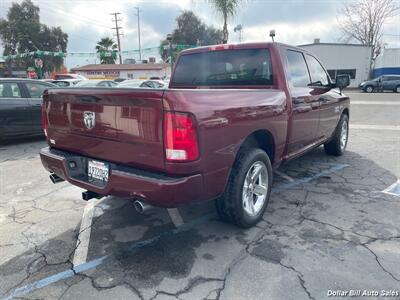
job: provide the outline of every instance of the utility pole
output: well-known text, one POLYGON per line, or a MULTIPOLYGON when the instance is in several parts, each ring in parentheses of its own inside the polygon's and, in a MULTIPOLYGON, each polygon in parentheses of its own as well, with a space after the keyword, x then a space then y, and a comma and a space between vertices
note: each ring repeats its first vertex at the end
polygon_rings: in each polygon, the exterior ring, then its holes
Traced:
POLYGON ((122 63, 121 49, 120 38, 120 34, 119 30, 123 28, 119 26, 118 27, 118 22, 122 20, 120 19, 118 19, 118 15, 122 14, 118 12, 114 12, 116 13, 109 14, 114 16, 115 26, 115 27, 111 28, 116 30, 117 41, 119 54, 119 61, 121 65, 122 63))
POLYGON ((140 27, 140 13, 141 11, 139 7, 135 7, 136 11, 137 20, 138 24, 138 35, 139 51, 139 58, 140 62, 142 60, 141 51, 141 44, 140 27))

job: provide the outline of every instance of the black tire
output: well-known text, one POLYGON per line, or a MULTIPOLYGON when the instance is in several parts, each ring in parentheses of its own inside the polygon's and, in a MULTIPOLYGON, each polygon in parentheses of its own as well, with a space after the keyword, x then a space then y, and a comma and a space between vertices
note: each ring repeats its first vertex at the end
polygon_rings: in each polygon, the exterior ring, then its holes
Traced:
POLYGON ((261 220, 269 201, 271 191, 272 179, 272 169, 270 160, 267 154, 263 150, 256 148, 245 148, 240 151, 232 169, 228 181, 224 194, 220 198, 215 201, 216 211, 222 220, 236 225, 240 227, 247 228, 254 226, 261 220), (266 168, 267 178, 268 183, 267 187, 267 191, 264 202, 258 213, 253 216, 249 215, 245 210, 242 197, 244 181, 251 167, 258 162, 263 163, 266 168))
POLYGON ((371 93, 375 91, 373 90, 375 90, 373 86, 369 85, 365 87, 364 90, 366 93, 371 93))
POLYGON ((347 115, 343 114, 340 119, 333 136, 331 140, 323 145, 326 153, 330 155, 339 156, 343 155, 347 146, 349 129, 349 119, 347 115), (343 147, 341 143, 342 132, 344 127, 343 128, 343 123, 345 123, 346 121, 346 140, 343 147))

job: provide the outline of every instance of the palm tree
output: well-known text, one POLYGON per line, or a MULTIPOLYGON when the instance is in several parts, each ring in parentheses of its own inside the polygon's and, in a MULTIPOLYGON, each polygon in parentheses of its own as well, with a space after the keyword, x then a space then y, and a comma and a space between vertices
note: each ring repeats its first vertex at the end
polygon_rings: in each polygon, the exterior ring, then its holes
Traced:
POLYGON ((116 56, 116 51, 118 47, 116 43, 115 43, 113 39, 106 37, 107 38, 103 38, 97 43, 96 48, 96 52, 100 54, 100 58, 101 64, 115 64, 116 56))
POLYGON ((228 18, 229 18, 235 15, 241 1, 242 0, 208 0, 208 2, 212 4, 218 13, 222 16, 224 20, 223 31, 223 43, 226 44, 228 40, 228 33, 227 22, 228 18))

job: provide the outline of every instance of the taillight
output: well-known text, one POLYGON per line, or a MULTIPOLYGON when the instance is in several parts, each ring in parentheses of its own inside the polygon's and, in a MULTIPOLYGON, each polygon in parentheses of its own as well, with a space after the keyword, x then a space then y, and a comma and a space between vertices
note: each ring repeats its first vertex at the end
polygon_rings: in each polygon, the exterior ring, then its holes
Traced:
POLYGON ((47 123, 46 112, 45 103, 42 103, 42 125, 44 132, 44 133, 47 138, 47 123))
POLYGON ((166 155, 166 159, 169 161, 193 161, 199 158, 199 154, 197 138, 196 125, 193 118, 190 114, 182 113, 166 112, 164 115, 164 143, 166 155))

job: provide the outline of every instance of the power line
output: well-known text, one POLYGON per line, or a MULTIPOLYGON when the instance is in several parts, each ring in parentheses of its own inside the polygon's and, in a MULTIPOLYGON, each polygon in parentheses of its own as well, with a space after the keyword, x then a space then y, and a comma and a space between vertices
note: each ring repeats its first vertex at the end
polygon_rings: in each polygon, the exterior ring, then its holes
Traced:
POLYGON ((119 30, 123 28, 119 26, 118 27, 118 22, 122 20, 120 19, 118 19, 118 15, 122 14, 118 12, 114 12, 116 13, 109 14, 114 16, 115 26, 115 27, 111 28, 116 30, 117 41, 118 45, 119 57, 119 61, 121 65, 122 63, 121 49, 120 38, 120 34, 119 30))
MULTIPOLYGON (((54 7, 46 6, 45 9, 58 13, 63 14, 78 21, 86 23, 90 23, 99 27, 109 28, 109 25, 107 25, 103 23, 101 23, 92 19, 89 19, 85 17, 79 16, 75 14, 70 13, 65 11, 59 10, 60 9, 54 7)), ((40 9, 43 10, 43 8, 40 9)))
POLYGON ((135 15, 137 16, 138 26, 138 36, 139 52, 139 58, 140 62, 142 60, 141 51, 141 45, 140 28, 140 13, 141 11, 139 7, 135 7, 136 11, 136 14, 135 15))

